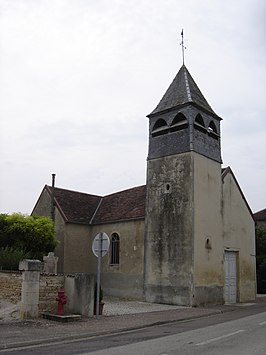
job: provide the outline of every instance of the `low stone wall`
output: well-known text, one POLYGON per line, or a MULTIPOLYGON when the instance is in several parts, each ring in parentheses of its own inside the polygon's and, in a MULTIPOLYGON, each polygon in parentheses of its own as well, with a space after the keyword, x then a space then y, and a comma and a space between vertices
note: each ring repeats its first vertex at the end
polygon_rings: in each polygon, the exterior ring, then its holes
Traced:
POLYGON ((22 276, 21 272, 15 271, 2 271, 4 272, 0 272, 0 298, 1 298, 11 303, 16 304, 21 301, 21 292, 22 276))
POLYGON ((58 291, 62 288, 64 288, 64 275, 40 275, 40 279, 39 308, 39 313, 41 313, 45 311, 48 312, 55 313, 57 309, 57 303, 56 298, 58 294, 58 291))
MULTIPOLYGON (((40 274, 40 283, 39 306, 39 313, 46 311, 49 312, 55 312, 57 307, 57 303, 56 298, 59 290, 64 287, 64 275, 44 275, 40 274)), ((0 271, 0 298, 17 305, 21 300, 22 274, 23 273, 12 271, 0 271)))

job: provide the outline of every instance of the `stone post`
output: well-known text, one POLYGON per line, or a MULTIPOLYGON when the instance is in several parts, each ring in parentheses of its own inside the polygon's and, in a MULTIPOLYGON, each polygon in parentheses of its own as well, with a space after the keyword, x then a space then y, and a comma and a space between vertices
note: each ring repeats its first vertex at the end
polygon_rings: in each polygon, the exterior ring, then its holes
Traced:
POLYGON ((41 261, 37 260, 33 260, 23 259, 19 264, 19 268, 22 272, 22 289, 21 296, 20 317, 21 319, 30 318, 38 318, 39 294, 39 286, 41 266, 42 265, 41 261))

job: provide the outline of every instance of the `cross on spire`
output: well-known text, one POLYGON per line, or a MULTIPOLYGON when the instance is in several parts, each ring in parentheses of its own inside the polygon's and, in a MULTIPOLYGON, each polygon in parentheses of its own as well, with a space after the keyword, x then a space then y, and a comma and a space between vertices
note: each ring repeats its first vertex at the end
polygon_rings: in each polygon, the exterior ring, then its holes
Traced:
POLYGON ((184 64, 184 49, 186 49, 186 47, 184 45, 184 39, 183 30, 182 28, 181 35, 182 39, 180 44, 182 48, 182 52, 183 66, 184 64))

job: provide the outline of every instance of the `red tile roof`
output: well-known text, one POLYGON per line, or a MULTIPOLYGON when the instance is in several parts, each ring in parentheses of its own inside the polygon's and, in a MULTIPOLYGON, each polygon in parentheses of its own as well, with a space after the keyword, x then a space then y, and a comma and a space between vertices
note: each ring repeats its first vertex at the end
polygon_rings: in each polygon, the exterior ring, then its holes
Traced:
MULTIPOLYGON (((104 197, 64 189, 55 187, 54 190, 56 207, 57 207, 67 223, 98 224, 134 219, 145 218, 145 212, 146 186, 144 185, 108 195, 104 197)), ((52 187, 47 185, 45 187, 51 196, 52 193, 52 187)))
MULTIPOLYGON (((86 224, 100 224, 137 219, 145 219, 146 185, 142 185, 102 197, 102 196, 88 194, 55 187, 55 203, 61 214, 64 218, 66 222, 86 224)), ((228 173, 232 174, 247 206, 252 216, 253 215, 239 185, 238 184, 230 167, 226 167, 221 170, 223 180, 228 173)), ((266 219, 266 209, 265 209, 254 214, 254 220, 266 219)), ((51 186, 46 185, 45 187, 51 196, 52 190, 51 186)))
MULTIPOLYGON (((54 191, 55 199, 55 203, 57 207, 60 211, 64 218, 67 222, 78 223, 89 224, 94 214, 97 207, 101 200, 101 196, 93 195, 64 189, 55 187, 54 191)), ((52 188, 46 184, 46 187, 50 195, 52 194, 52 188)))
POLYGON ((98 224, 116 221, 143 218, 145 217, 145 208, 146 190, 146 186, 145 185, 136 187, 112 194, 104 197, 94 218, 93 219, 93 224, 98 224))

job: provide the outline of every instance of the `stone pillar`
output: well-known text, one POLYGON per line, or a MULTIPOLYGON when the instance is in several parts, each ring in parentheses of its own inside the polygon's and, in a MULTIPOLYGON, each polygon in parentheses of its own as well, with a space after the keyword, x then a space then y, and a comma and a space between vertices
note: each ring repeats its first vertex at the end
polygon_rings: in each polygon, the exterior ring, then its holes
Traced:
POLYGON ((22 289, 21 296, 20 317, 21 319, 30 318, 38 318, 39 294, 39 286, 41 266, 42 265, 41 261, 37 260, 33 260, 23 259, 19 264, 19 268, 22 272, 22 289))

